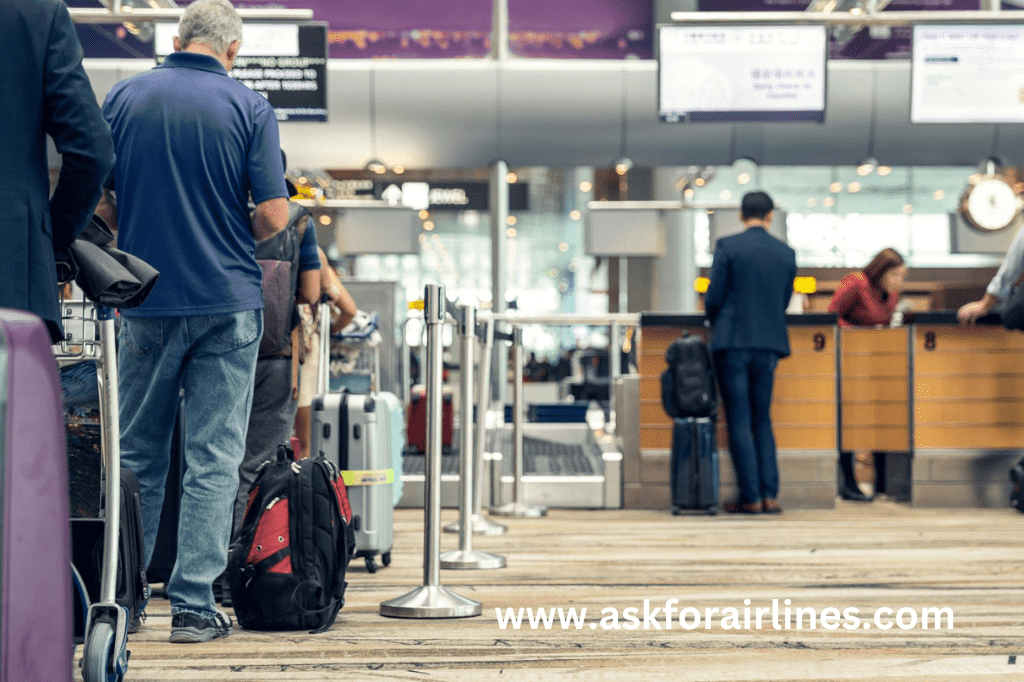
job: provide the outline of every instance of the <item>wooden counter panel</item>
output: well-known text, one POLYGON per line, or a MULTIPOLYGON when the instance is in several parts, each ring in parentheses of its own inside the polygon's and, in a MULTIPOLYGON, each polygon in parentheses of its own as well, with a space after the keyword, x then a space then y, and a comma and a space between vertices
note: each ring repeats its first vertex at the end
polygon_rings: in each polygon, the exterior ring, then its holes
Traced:
POLYGON ((923 325, 915 327, 915 348, 918 353, 927 352, 926 343, 931 344, 931 339, 934 339, 934 350, 939 351, 964 351, 971 353, 1001 352, 1012 349, 1018 352, 1024 351, 1024 334, 994 326, 978 326, 974 327, 958 326, 936 326, 923 325))
POLYGON ((827 376, 817 377, 799 377, 787 376, 781 377, 777 374, 773 389, 773 400, 835 400, 835 379, 834 373, 827 376))
POLYGON ((852 354, 889 353, 902 353, 906 356, 908 345, 908 332, 906 328, 898 328, 894 329, 886 328, 878 329, 840 328, 842 355, 852 354))
POLYGON ((774 423, 782 423, 816 425, 830 425, 834 427, 836 419, 836 410, 834 401, 797 401, 773 400, 771 411, 771 417, 774 423))
POLYGON ((640 429, 640 446, 641 450, 648 449, 671 449, 672 441, 672 424, 670 422, 662 426, 647 426, 640 429))
POLYGON ((1024 367, 1024 352, 1004 351, 980 352, 972 353, 960 352, 919 351, 915 356, 915 372, 916 376, 929 375, 973 376, 1002 374, 1011 375, 1020 373, 1024 367))
POLYGON ((884 427, 898 426, 909 429, 909 413, 907 402, 903 400, 898 402, 882 401, 863 403, 844 402, 842 406, 842 421, 844 430, 848 427, 862 427, 876 425, 884 427))
POLYGON ((647 400, 660 402, 661 398, 661 392, 660 375, 641 375, 639 382, 639 394, 641 401, 647 400))
POLYGON ((841 376, 844 381, 850 378, 863 377, 878 377, 882 378, 907 377, 909 371, 907 353, 897 354, 843 355, 841 359, 841 376))
POLYGON ((664 352, 657 354, 641 354, 638 360, 638 372, 643 376, 659 376, 668 366, 664 358, 664 352))
POLYGON ((835 426, 808 426, 773 422, 774 432, 777 449, 802 450, 829 450, 837 448, 835 426))
POLYGON ((994 400, 999 399, 1020 399, 1024 394, 1024 375, 1010 376, 978 376, 974 377, 954 376, 925 376, 917 375, 915 382, 915 400, 926 399, 961 399, 965 398, 994 400))
POLYGON ((887 401, 901 400, 906 401, 909 390, 908 379, 904 377, 891 378, 875 377, 865 378, 849 377, 843 377, 841 389, 843 404, 850 402, 882 400, 887 401))
POLYGON ((990 449, 1019 448, 1024 446, 1024 425, 978 424, 977 425, 931 426, 916 426, 915 431, 915 448, 968 449, 990 449))
POLYGON ((841 447, 845 450, 881 450, 904 451, 909 450, 909 430, 906 426, 900 427, 885 427, 876 425, 859 427, 844 425, 842 430, 841 447))
POLYGON ((1019 399, 989 400, 933 400, 923 399, 915 401, 915 423, 918 427, 956 425, 962 426, 991 424, 995 423, 1006 424, 1024 424, 1024 407, 1019 399))
POLYGON ((642 427, 650 425, 662 426, 671 424, 671 419, 665 411, 660 399, 656 401, 641 400, 640 404, 639 415, 640 423, 642 427))

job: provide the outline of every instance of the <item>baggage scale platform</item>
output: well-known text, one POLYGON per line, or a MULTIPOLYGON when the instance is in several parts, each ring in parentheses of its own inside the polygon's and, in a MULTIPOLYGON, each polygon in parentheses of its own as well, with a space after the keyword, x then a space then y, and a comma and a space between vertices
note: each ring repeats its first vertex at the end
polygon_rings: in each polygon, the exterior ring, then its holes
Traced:
MULTIPOLYGON (((619 508, 621 504, 622 454, 613 436, 594 430, 587 423, 525 423, 523 434, 523 497, 525 503, 554 508, 619 508)), ((488 445, 484 455, 485 505, 498 506, 512 500, 513 466, 512 425, 506 424, 488 433, 488 445), (493 496, 488 500, 488 490, 493 496)), ((403 460, 403 495, 398 507, 423 507, 424 455, 407 453, 403 460)), ((457 507, 459 497, 459 459, 456 447, 442 455, 441 503, 443 507, 457 507)), ((457 430, 453 442, 458 444, 457 430)))

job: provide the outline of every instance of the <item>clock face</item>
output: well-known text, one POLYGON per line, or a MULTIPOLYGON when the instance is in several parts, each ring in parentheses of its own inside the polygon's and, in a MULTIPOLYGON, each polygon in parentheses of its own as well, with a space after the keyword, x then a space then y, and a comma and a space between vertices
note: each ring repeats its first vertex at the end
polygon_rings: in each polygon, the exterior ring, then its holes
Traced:
POLYGON ((1006 227, 1013 221, 1017 214, 1019 208, 1018 199, 1012 187, 1002 180, 995 178, 987 178, 977 183, 969 192, 964 208, 969 221, 978 228, 984 230, 998 230, 1006 227))

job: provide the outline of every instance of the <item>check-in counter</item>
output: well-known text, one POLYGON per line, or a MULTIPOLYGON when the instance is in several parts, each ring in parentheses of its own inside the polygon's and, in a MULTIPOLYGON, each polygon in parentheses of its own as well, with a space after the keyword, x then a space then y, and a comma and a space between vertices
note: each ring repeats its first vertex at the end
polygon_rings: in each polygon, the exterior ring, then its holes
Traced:
MULTIPOLYGON (((919 507, 1007 507, 1010 484, 1006 473, 1024 452, 1024 334, 1004 329, 993 315, 970 327, 959 325, 954 312, 925 312, 908 315, 907 325, 895 328, 838 328, 834 314, 788 315, 792 355, 779 363, 776 373, 772 411, 780 467, 780 503, 787 508, 832 508, 836 493, 836 457, 839 450, 886 452, 888 494, 919 507)), ((669 467, 672 424, 661 405, 660 374, 666 369, 665 350, 684 331, 707 338, 703 315, 645 313, 641 316, 638 446, 624 463, 624 506, 635 508, 670 508, 669 467)), ((720 412, 717 440, 720 454, 721 500, 733 499, 736 493, 724 417, 720 412)))
POLYGON ((958 324, 955 312, 916 313, 911 326, 912 354, 913 505, 925 507, 1007 507, 1009 492, 1008 471, 1021 456, 1024 438, 1024 333, 1003 329, 997 316, 987 316, 971 327, 958 324))
MULTIPOLYGON (((776 375, 772 415, 779 455, 781 489, 779 503, 788 508, 833 508, 836 491, 837 412, 837 329, 835 316, 830 314, 788 315, 792 355, 779 363, 776 375)), ((624 505, 628 508, 670 508, 669 476, 672 424, 661 404, 660 375, 667 367, 664 357, 669 344, 686 331, 708 339, 703 315, 644 313, 641 317, 641 339, 639 349, 640 395, 639 462, 625 462, 624 505)), ((717 433, 720 458, 721 500, 736 498, 735 478, 728 450, 728 439, 724 419, 720 413, 717 433)))

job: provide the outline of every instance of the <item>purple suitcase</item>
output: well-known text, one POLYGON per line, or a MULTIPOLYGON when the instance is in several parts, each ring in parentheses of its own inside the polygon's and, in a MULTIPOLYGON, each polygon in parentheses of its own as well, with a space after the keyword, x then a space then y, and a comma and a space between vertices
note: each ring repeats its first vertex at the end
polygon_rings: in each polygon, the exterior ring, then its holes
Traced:
POLYGON ((73 657, 68 474, 59 376, 48 331, 40 318, 22 311, 0 310, 0 440, 3 450, 0 466, 0 542, 2 561, 0 568, 0 682, 52 682, 71 679, 73 657))

